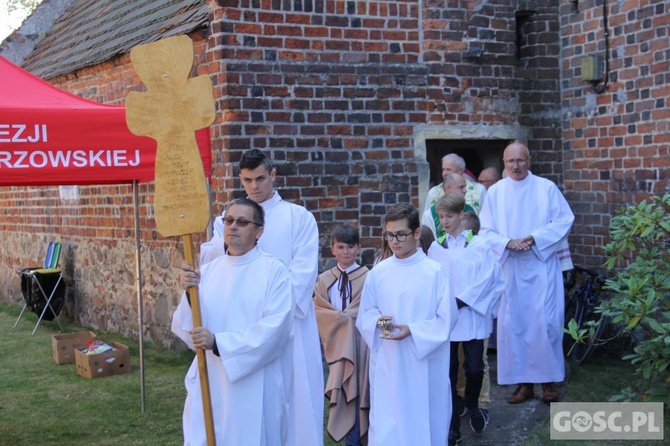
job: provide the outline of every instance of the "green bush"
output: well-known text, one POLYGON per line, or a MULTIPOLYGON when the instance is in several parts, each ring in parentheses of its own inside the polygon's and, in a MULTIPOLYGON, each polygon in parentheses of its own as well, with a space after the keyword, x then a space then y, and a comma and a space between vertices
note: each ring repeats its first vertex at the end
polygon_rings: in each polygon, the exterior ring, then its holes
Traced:
POLYGON ((625 389, 611 400, 633 400, 641 397, 646 401, 668 401, 670 386, 670 377, 668 369, 670 362, 670 231, 670 193, 661 197, 657 196, 617 211, 611 222, 610 229, 611 242, 603 247, 607 256, 605 265, 614 275, 606 281, 605 288, 613 291, 613 297, 599 309, 604 315, 610 317, 612 322, 622 327, 619 335, 630 335, 634 342, 633 352, 622 357, 636 366, 636 381, 634 385, 625 389))

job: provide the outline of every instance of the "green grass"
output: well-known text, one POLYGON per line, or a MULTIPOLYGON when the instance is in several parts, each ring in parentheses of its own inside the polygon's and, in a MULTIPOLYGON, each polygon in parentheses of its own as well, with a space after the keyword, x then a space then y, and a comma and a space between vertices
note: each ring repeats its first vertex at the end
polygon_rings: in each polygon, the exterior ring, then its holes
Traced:
MULTIPOLYGON (((183 378, 193 356, 191 353, 176 353, 151 345, 145 346, 145 413, 141 412, 139 357, 137 341, 129 340, 115 334, 97 332, 98 338, 108 342, 120 342, 128 346, 131 354, 131 373, 91 380, 77 375, 74 364, 57 365, 52 358, 51 335, 59 333, 56 323, 41 323, 34 336, 30 334, 37 319, 33 313, 25 314, 16 328, 11 328, 19 312, 15 307, 0 305, 0 443, 10 445, 115 445, 122 444, 145 445, 182 445, 181 416, 185 394, 183 378)), ((85 331, 87 329, 64 323, 67 332, 85 331)))
MULTIPOLYGON (((96 332, 98 338, 108 342, 121 342, 130 348, 132 371, 127 374, 90 380, 77 375, 74 364, 57 365, 52 358, 51 336, 59 333, 56 323, 42 322, 34 336, 30 334, 37 318, 33 313, 25 314, 16 328, 11 328, 20 312, 18 308, 0 304, 0 444, 16 446, 81 445, 155 445, 166 446, 183 444, 181 418, 185 394, 183 379, 193 357, 192 352, 176 353, 152 344, 145 345, 145 412, 141 413, 138 341, 125 338, 117 334, 96 332)), ((633 370, 629 364, 615 359, 596 358, 585 366, 573 369, 563 401, 606 401, 621 388, 629 384, 633 370)), ((549 440, 549 425, 547 421, 523 443, 530 446, 543 445, 559 446, 568 445, 588 445, 588 442, 562 442, 549 440)), ((89 329, 64 322, 66 332, 85 331, 89 329)), ((664 426, 670 426, 670 411, 665 410, 664 426)), ((335 443, 325 434, 325 445, 330 446, 343 443, 335 443)))
MULTIPOLYGON (((631 384, 635 368, 631 365, 618 359, 619 354, 615 357, 596 356, 583 366, 572 366, 565 394, 560 402, 607 402, 611 396, 618 394, 619 390, 631 384)), ((525 446, 549 445, 554 446, 578 446, 623 445, 627 446, 660 444, 664 442, 654 441, 582 441, 550 440, 550 430, 549 419, 524 442, 525 446)), ((670 412, 665 407, 664 414, 664 426, 670 426, 670 412)), ((666 427, 665 438, 670 434, 666 427)))
MULTIPOLYGON (((183 382, 184 376, 194 356, 192 352, 178 353, 150 344, 144 345, 145 367, 145 413, 141 412, 141 396, 138 342, 113 333, 94 331, 99 339, 109 342, 119 342, 129 347, 131 359, 131 373, 89 380, 78 375, 74 364, 57 365, 52 356, 52 335, 60 333, 56 322, 41 322, 34 336, 30 334, 38 318, 32 313, 25 313, 16 328, 12 327, 20 311, 16 307, 0 304, 0 444, 16 446, 81 445, 101 445, 166 446, 183 444, 181 415, 186 394, 183 382)), ((90 329, 63 322, 66 332, 88 331, 90 329)), ((325 446, 338 445, 325 434, 325 446)))

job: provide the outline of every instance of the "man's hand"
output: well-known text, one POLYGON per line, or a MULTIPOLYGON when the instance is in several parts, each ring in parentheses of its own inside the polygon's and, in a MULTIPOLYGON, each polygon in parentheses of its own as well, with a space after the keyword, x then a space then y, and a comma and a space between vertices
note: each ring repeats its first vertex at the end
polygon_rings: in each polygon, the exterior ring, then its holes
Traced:
POLYGON ((535 243, 534 238, 530 235, 525 237, 517 239, 513 239, 509 241, 506 247, 511 250, 520 251, 526 251, 530 249, 535 243))
POLYGON ((203 327, 197 327, 190 332, 192 341, 195 348, 200 348, 206 350, 212 350, 214 346, 214 336, 207 328, 203 327))
POLYGON ((382 338, 388 340, 400 340, 404 339, 410 335, 411 333, 409 326, 404 324, 391 324, 391 331, 392 335, 382 338))
POLYGON ((181 268, 182 270, 180 274, 179 284, 182 289, 186 291, 191 287, 197 287, 199 283, 200 277, 199 271, 195 269, 190 265, 186 263, 182 263, 181 268))

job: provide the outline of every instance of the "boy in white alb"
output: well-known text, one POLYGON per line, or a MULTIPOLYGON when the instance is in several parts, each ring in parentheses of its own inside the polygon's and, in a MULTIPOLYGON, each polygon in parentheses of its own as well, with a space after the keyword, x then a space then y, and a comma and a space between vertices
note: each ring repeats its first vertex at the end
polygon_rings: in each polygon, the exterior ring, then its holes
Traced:
MULTIPOLYGON (((461 220, 465 203, 464 197, 459 194, 450 194, 438 199, 437 208, 441 223, 448 234, 442 243, 434 242, 429 249, 428 256, 440 263, 448 276, 452 293, 455 297, 458 308, 458 320, 451 336, 451 352, 450 377, 452 392, 452 404, 455 404, 457 397, 456 388, 459 363, 457 354, 459 343, 463 345, 466 381, 465 390, 465 403, 470 415, 470 424, 474 432, 480 433, 486 428, 489 418, 488 410, 479 407, 478 400, 480 394, 484 372, 484 339, 488 338, 492 330, 492 317, 504 288, 504 279, 500 266, 490 253, 487 244, 470 231, 463 231, 461 220)), ((459 414, 454 411, 451 417, 448 445, 455 445, 461 441, 459 414)))
POLYGON ((384 235, 394 255, 377 264, 368 274, 364 286, 356 325, 370 350, 370 425, 368 435, 370 446, 406 445, 444 446, 447 441, 449 418, 451 412, 450 385, 443 375, 449 364, 449 334, 456 321, 457 307, 440 264, 428 258, 416 245, 421 232, 418 211, 411 205, 402 203, 390 207, 385 216, 384 235), (390 332, 386 336, 379 326, 391 317, 390 332))

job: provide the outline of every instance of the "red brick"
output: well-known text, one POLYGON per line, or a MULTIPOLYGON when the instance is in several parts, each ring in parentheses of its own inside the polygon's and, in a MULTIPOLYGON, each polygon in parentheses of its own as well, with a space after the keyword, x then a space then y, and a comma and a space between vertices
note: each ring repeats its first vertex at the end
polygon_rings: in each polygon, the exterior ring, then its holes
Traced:
MULTIPOLYGON (((346 174, 321 176, 319 180, 333 183, 314 186, 309 175, 278 178, 276 184, 288 200, 302 201, 313 209, 322 231, 343 220, 359 223, 365 247, 378 248, 381 219, 378 209, 386 209, 380 193, 373 204, 369 199, 391 177, 407 179, 408 185, 394 197, 419 203, 414 146, 419 125, 441 128, 456 125, 506 125, 527 128, 533 150, 541 151, 533 170, 552 178, 561 178, 572 205, 586 203, 593 208, 576 222, 571 239, 576 262, 595 265, 602 263, 602 250, 595 245, 606 242, 608 215, 594 203, 613 206, 643 197, 635 173, 655 191, 667 189, 667 182, 653 177, 668 178, 670 131, 670 88, 655 82, 668 71, 667 36, 656 37, 655 31, 667 24, 670 14, 652 15, 653 29, 642 30, 641 20, 628 19, 649 2, 626 0, 610 7, 611 47, 610 73, 618 80, 598 95, 576 75, 583 54, 602 51, 602 9, 587 1, 577 12, 569 4, 543 5, 540 23, 536 19, 538 46, 529 45, 519 64, 530 62, 529 68, 519 68, 515 57, 516 19, 513 8, 498 8, 484 31, 496 30, 495 38, 485 42, 487 51, 480 62, 463 61, 469 38, 481 32, 470 7, 442 1, 423 3, 424 11, 418 11, 419 2, 356 1, 357 15, 347 16, 347 2, 324 2, 329 11, 322 15, 269 10, 267 0, 252 10, 250 2, 229 1, 211 11, 214 24, 224 20, 236 27, 234 35, 194 33, 197 74, 210 74, 217 99, 217 120, 212 129, 215 164, 211 183, 215 212, 242 190, 232 167, 246 146, 265 148, 298 171, 325 153, 347 153, 346 174), (320 26, 316 20, 330 14, 352 19, 361 18, 361 28, 320 26), (465 23, 448 15, 428 16, 448 7, 468 18, 465 23), (241 35, 255 35, 257 47, 241 47, 241 35), (622 47, 633 60, 629 68, 614 49, 622 47), (319 207, 328 208, 337 221, 324 222, 319 207), (349 122, 353 113, 369 115, 371 122, 349 122), (562 41, 562 60, 547 55, 562 41), (499 106, 513 100, 518 104, 512 111, 499 106), (610 171, 611 180, 599 180, 600 171, 610 171), (401 53, 390 53, 391 43, 400 45, 401 53), (563 79, 567 88, 560 92, 557 79, 563 79), (267 60, 270 50, 276 51, 277 60, 267 60), (630 34, 636 34, 635 44, 626 44, 630 34), (560 34, 540 30, 560 27, 560 34), (422 17, 423 30, 419 31, 417 17, 422 17), (571 147, 561 157, 562 144, 571 147), (629 134, 629 124, 635 124, 635 133, 629 134), (617 36, 614 26, 626 30, 617 36), (596 147, 589 147, 591 138, 596 138, 596 147), (355 177, 361 184, 347 185, 355 177), (400 152, 406 162, 394 158, 400 152), (651 134, 652 144, 643 141, 651 134), (641 52, 644 43, 650 51, 641 52)), ((70 238, 97 245, 109 251, 129 230, 130 201, 106 202, 106 196, 129 198, 130 188, 82 187, 90 206, 63 206, 55 187, 47 194, 0 189, 0 209, 19 210, 18 200, 31 204, 2 222, 10 235, 27 222, 34 222, 40 233, 62 221, 70 238), (39 203, 50 208, 48 216, 39 203)), ((122 104, 128 91, 144 91, 126 56, 52 80, 59 87, 101 102, 122 104)), ((158 237, 152 217, 153 186, 142 184, 141 226, 146 248, 153 254, 158 248, 174 254, 169 262, 176 267, 181 260, 177 241, 158 237)), ((168 272, 151 273, 154 281, 167 283, 168 272)), ((156 284, 146 293, 165 294, 156 284)), ((86 279, 76 281, 78 287, 88 287, 86 279)), ((92 260, 78 251, 77 258, 92 260)))

